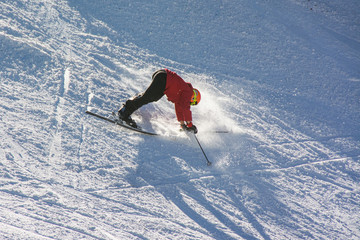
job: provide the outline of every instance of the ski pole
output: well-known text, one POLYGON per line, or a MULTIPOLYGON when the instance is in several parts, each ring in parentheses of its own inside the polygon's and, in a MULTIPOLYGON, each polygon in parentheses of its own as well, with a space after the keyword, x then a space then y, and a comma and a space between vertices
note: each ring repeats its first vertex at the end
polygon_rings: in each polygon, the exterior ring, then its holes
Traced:
POLYGON ((194 136, 199 146, 202 151, 202 152, 206 159, 207 163, 208 167, 209 166, 212 164, 208 159, 199 141, 195 134, 194 135, 194 136))

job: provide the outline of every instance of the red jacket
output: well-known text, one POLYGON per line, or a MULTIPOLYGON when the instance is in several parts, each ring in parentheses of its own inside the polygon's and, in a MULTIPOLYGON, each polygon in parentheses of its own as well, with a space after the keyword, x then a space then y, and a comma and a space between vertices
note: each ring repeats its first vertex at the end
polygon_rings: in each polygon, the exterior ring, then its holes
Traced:
POLYGON ((191 99, 193 92, 193 88, 191 84, 186 82, 179 76, 175 72, 165 69, 167 73, 166 85, 164 93, 167 97, 169 101, 173 102, 175 105, 175 110, 178 121, 192 121, 192 114, 190 110, 190 105, 191 99))

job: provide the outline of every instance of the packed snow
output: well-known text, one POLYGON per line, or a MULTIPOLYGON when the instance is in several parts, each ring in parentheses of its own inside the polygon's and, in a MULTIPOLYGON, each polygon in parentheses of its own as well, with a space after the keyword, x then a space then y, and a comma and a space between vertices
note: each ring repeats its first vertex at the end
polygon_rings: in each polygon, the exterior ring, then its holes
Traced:
POLYGON ((1 0, 0 5, 0 221, 0 239, 360 239, 360 5, 358 0, 329 1, 321 0, 289 0, 269 1, 237 0, 151 1, 21 0, 1 0), (156 132, 161 136, 149 136, 137 133, 85 114, 86 109, 109 117, 128 98, 146 89, 150 82, 152 73, 161 68, 170 68, 201 91, 202 99, 199 105, 192 108, 194 123, 199 129, 197 137, 213 166, 208 167, 204 156, 193 136, 180 133, 173 106, 165 97, 136 111, 133 117, 145 130, 156 132))

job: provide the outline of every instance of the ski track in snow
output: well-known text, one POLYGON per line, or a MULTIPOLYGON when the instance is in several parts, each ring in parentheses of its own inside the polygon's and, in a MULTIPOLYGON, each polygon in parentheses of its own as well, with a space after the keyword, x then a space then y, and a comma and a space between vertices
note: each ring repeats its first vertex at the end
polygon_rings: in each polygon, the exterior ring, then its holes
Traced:
POLYGON ((6 239, 308 239, 359 239, 360 186, 359 65, 360 40, 356 1, 348 0, 341 3, 284 0, 276 3, 247 1, 195 1, 125 2, 105 1, 89 3, 85 1, 39 1, 5 0, 0 3, 0 44, 1 53, 0 82, 0 237, 6 239), (163 99, 140 109, 133 117, 146 129, 161 133, 161 137, 139 135, 83 114, 87 109, 106 115, 119 108, 123 101, 147 88, 153 71, 163 66, 174 70, 202 91, 202 103, 193 109, 193 119, 199 130, 198 138, 214 166, 208 168, 203 155, 196 143, 179 131, 172 104, 163 99), (214 134, 213 129, 229 131, 229 134, 214 134), (169 12, 165 15, 154 14, 155 10, 169 12))

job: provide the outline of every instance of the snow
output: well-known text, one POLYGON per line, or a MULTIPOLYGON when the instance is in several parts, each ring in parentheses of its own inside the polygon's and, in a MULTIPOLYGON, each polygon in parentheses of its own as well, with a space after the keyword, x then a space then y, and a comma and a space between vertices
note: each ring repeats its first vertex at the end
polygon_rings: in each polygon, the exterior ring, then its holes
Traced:
POLYGON ((333 1, 307 0, 253 1, 249 0, 197 1, 104 1, 66 0, 52 1, 2 0, 0 4, 0 146, 0 239, 360 239, 360 20, 358 0, 333 1), (155 104, 146 105, 134 114, 134 119, 146 129, 160 133, 161 137, 140 135, 85 114, 89 110, 106 115, 119 108, 126 99, 146 89, 155 70, 166 67, 175 71, 201 91, 203 101, 193 109, 194 124, 199 128, 198 138, 213 165, 209 168, 197 142, 180 132, 172 104, 164 98, 155 104), (217 130, 230 133, 213 133, 217 130))

